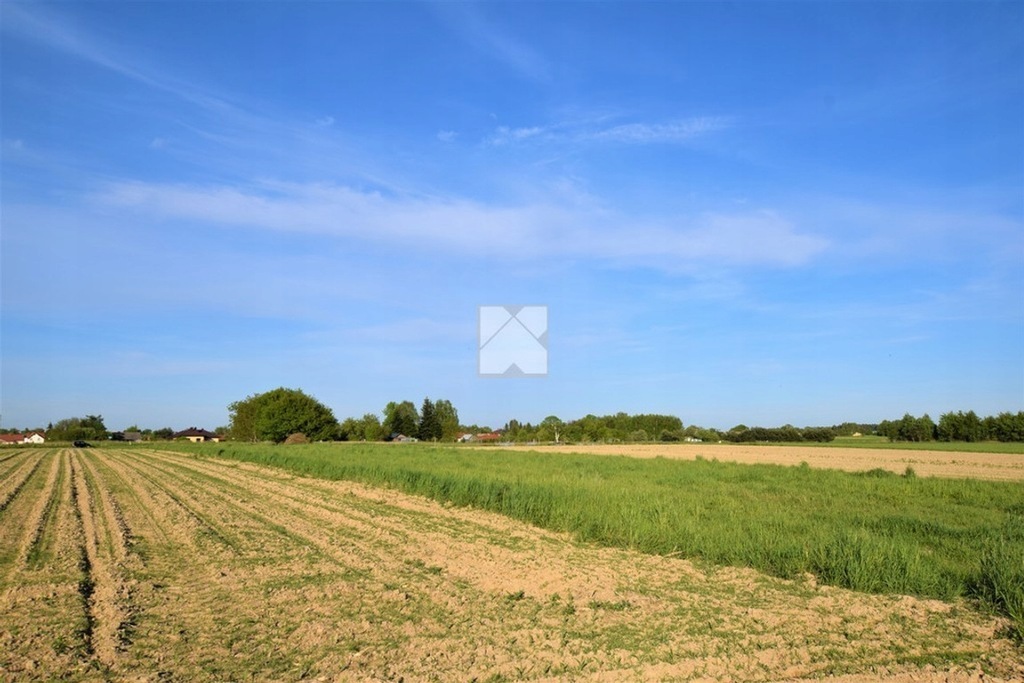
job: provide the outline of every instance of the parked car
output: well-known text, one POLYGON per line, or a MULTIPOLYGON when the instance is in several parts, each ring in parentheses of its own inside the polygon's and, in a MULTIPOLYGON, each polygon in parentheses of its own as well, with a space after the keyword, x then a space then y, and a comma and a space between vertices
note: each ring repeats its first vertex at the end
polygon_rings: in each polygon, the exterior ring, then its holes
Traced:
POLYGON ((77 448, 89 448, 90 444, 84 441, 80 440, 76 440, 73 442, 73 446, 77 448))

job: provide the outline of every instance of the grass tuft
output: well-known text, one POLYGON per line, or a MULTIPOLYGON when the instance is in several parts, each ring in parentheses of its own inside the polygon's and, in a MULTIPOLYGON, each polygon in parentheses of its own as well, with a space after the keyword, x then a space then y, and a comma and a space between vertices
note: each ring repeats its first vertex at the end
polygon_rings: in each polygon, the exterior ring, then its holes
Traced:
POLYGON ((1024 643, 1024 552, 1020 551, 1024 543, 1024 516, 1012 515, 1007 520, 1000 537, 987 542, 980 559, 980 570, 978 579, 974 586, 974 591, 979 598, 996 610, 1010 617, 1013 623, 1014 636, 1024 643))

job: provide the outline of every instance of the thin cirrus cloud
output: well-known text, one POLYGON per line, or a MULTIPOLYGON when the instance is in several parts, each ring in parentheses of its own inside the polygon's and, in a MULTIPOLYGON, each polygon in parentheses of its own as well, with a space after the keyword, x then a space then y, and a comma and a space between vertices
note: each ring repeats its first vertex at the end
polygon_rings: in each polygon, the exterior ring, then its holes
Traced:
POLYGON ((276 183, 248 187, 171 185, 137 182, 110 183, 92 199, 101 206, 155 218, 201 222, 236 229, 252 229, 311 234, 398 246, 417 245, 435 254, 470 254, 480 257, 509 259, 569 257, 619 265, 651 266, 670 270, 711 259, 726 267, 745 266, 792 267, 804 265, 829 247, 828 239, 804 231, 775 211, 759 210, 728 214, 712 213, 638 221, 579 197, 509 205, 491 205, 463 198, 386 195, 339 185, 276 183))
POLYGON ((597 128, 584 124, 565 123, 546 126, 515 127, 499 126, 487 141, 491 146, 502 146, 535 141, 581 143, 614 143, 643 145, 666 144, 685 144, 728 128, 733 124, 730 118, 721 116, 696 116, 688 118, 658 123, 635 122, 597 128))
MULTIPOLYGON (((134 84, 175 98, 189 107, 175 114, 175 131, 186 133, 195 144, 191 147, 183 143, 174 145, 176 153, 195 163, 209 164, 212 156, 206 145, 214 144, 221 150, 244 151, 248 156, 255 148, 278 165, 294 158, 296 146, 335 149, 330 162, 322 164, 336 170, 338 157, 349 159, 348 168, 363 161, 362 176, 381 182, 372 168, 336 131, 336 119, 329 115, 297 120, 287 117, 273 117, 265 103, 244 103, 233 93, 217 93, 180 77, 134 53, 128 53, 69 23, 59 15, 36 6, 30 7, 9 4, 4 6, 4 21, 0 26, 5 36, 28 40, 115 74, 134 84)), ((154 150, 169 149, 168 136, 161 135, 152 139, 149 147, 154 150)), ((247 156, 243 168, 252 167, 247 156)), ((223 157, 217 161, 222 165, 228 164, 223 157)))
POLYGON ((31 9, 8 2, 4 8, 3 31, 35 42, 114 72, 137 83, 185 100, 208 111, 222 115, 233 108, 225 101, 160 72, 139 66, 137 57, 127 57, 109 46, 104 45, 93 36, 83 32, 37 6, 31 9))
POLYGON ((592 140, 640 144, 681 143, 721 130, 729 125, 726 118, 702 116, 674 122, 659 124, 636 123, 619 125, 593 133, 589 136, 592 140))
POLYGON ((540 51, 487 19, 479 8, 471 3, 433 3, 429 6, 459 36, 481 54, 490 58, 503 65, 521 77, 538 82, 545 82, 550 79, 552 70, 549 62, 540 51))

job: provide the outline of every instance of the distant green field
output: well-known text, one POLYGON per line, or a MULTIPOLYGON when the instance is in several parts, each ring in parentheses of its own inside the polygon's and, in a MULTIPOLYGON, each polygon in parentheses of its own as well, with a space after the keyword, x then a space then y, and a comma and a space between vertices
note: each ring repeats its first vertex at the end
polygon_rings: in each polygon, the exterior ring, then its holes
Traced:
POLYGON ((823 582, 869 592, 909 594, 946 599, 958 596, 977 596, 1012 616, 1024 634, 1024 486, 1018 483, 907 477, 879 471, 857 474, 799 466, 749 465, 704 460, 690 461, 485 450, 422 445, 330 444, 291 446, 230 444, 174 445, 175 450, 276 466, 312 477, 350 480, 393 488, 454 504, 491 510, 544 528, 571 533, 581 541, 734 566, 750 566, 777 576, 791 577, 810 571, 823 582))
POLYGON ((820 447, 885 448, 899 450, 928 450, 948 452, 973 452, 1019 454, 1024 453, 1024 443, 989 441, 968 443, 964 442, 945 442, 939 441, 917 442, 889 441, 887 437, 873 436, 864 436, 860 437, 837 437, 833 442, 825 443, 817 443, 803 442, 788 444, 793 445, 820 447))
MULTIPOLYGON (((939 441, 917 442, 891 442, 887 437, 869 436, 858 437, 837 437, 833 442, 812 442, 808 441, 792 442, 744 442, 738 443, 723 441, 720 445, 745 445, 793 447, 828 448, 840 447, 849 448, 873 448, 899 450, 926 450, 946 452, 966 452, 1024 454, 1024 442, 1007 442, 989 441, 969 443, 965 442, 943 442, 939 441)), ((479 444, 459 444, 459 447, 493 446, 495 443, 479 444)), ((713 442, 702 442, 701 446, 715 446, 720 444, 713 442)), ((692 447, 694 444, 678 443, 681 448, 692 447)), ((674 445, 661 442, 648 442, 664 445, 674 445)))

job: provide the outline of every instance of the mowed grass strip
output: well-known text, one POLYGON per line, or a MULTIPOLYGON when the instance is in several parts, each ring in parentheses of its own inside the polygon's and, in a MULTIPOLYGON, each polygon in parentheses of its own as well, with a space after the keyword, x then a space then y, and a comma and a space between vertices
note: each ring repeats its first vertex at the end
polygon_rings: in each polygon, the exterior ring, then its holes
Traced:
MULTIPOLYGON (((778 446, 824 448, 859 448, 916 451, 934 451, 956 453, 1024 454, 1024 442, 1007 442, 991 441, 969 442, 955 441, 951 442, 937 441, 910 442, 904 441, 891 441, 886 437, 870 435, 859 437, 836 437, 832 442, 812 442, 808 441, 794 442, 735 442, 736 445, 778 446)), ((705 444, 712 447, 716 444, 705 444)))
POLYGON ((174 445, 177 450, 279 467, 303 475, 384 486, 446 502, 494 511, 544 528, 571 533, 579 540, 663 555, 681 556, 717 564, 752 567, 784 579, 810 572, 823 582, 865 592, 905 594, 943 599, 978 597, 1013 619, 1019 636, 1024 637, 1024 484, 902 476, 879 470, 859 474, 819 469, 720 462, 494 451, 419 445, 341 444, 275 446, 263 444, 174 445))

